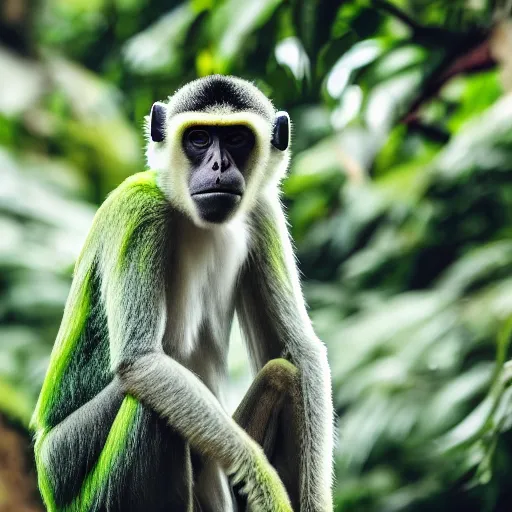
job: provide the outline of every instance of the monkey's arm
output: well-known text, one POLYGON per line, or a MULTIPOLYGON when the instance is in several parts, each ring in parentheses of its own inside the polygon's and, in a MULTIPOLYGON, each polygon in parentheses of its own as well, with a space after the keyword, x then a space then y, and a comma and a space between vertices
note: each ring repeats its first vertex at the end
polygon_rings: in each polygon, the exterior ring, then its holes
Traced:
POLYGON ((237 303, 237 313, 255 365, 255 370, 259 370, 268 360, 284 356, 291 360, 299 369, 302 395, 301 428, 300 498, 301 512, 324 512, 332 510, 332 490, 333 410, 332 404, 330 374, 325 346, 316 336, 307 314, 301 290, 293 252, 287 230, 285 218, 278 197, 270 201, 263 201, 257 208, 253 217, 253 231, 255 238, 247 266, 242 276, 240 294, 237 303))
POLYGON ((133 196, 110 204, 103 227, 100 262, 103 294, 107 316, 112 368, 118 375, 123 390, 153 409, 200 452, 219 461, 226 471, 234 480, 243 482, 254 510, 270 510, 258 507, 260 503, 272 504, 272 510, 291 512, 288 498, 279 478, 256 443, 231 419, 211 392, 193 373, 163 352, 162 342, 166 321, 165 286, 166 276, 164 269, 169 256, 169 233, 172 227, 168 219, 173 216, 164 200, 151 188, 145 187, 133 196), (124 220, 119 221, 119 216, 125 216, 124 220))

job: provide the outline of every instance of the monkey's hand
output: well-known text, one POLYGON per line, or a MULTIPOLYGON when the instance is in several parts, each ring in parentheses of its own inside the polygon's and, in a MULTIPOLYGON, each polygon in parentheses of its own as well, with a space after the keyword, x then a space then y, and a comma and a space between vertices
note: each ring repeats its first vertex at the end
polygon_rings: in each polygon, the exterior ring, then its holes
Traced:
POLYGON ((248 462, 236 472, 234 479, 234 483, 243 482, 242 493, 246 494, 248 503, 250 507, 251 512, 293 512, 288 495, 282 482, 279 476, 266 457, 261 448, 257 443, 252 443, 252 456, 248 462))

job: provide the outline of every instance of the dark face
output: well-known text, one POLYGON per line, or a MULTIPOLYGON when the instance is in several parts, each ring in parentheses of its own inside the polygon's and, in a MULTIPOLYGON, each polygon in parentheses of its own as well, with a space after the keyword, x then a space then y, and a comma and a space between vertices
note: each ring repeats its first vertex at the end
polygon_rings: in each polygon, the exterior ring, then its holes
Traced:
POLYGON ((255 137, 251 130, 244 126, 239 125, 227 126, 201 126, 197 125, 187 129, 184 133, 182 142, 184 151, 191 164, 191 171, 189 179, 189 190, 192 198, 202 219, 207 222, 220 223, 227 219, 239 204, 245 191, 245 172, 248 159, 255 142, 255 137))

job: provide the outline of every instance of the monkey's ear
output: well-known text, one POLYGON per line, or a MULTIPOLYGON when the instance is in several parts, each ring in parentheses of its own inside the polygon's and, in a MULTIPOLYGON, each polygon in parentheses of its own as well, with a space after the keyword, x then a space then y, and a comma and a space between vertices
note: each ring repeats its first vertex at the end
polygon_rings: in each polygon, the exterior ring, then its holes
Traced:
POLYGON ((165 138, 166 107, 165 104, 159 102, 155 102, 151 108, 150 119, 150 132, 152 141, 157 142, 162 142, 165 138))
POLYGON ((287 112, 281 111, 276 114, 273 131, 273 134, 271 142, 273 146, 282 151, 286 150, 289 146, 290 130, 289 126, 290 126, 289 116, 287 112))

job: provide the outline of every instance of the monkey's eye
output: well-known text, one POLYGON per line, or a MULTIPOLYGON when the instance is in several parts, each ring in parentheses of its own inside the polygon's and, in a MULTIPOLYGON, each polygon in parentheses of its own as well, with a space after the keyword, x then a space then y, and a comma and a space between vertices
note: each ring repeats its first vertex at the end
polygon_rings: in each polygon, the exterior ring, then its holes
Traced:
POLYGON ((192 130, 188 135, 188 139, 191 144, 198 148, 204 148, 210 145, 210 137, 207 131, 203 130, 192 130))
POLYGON ((249 134, 244 130, 239 130, 230 132, 225 138, 225 142, 227 145, 235 148, 243 146, 248 142, 249 138, 249 134))

